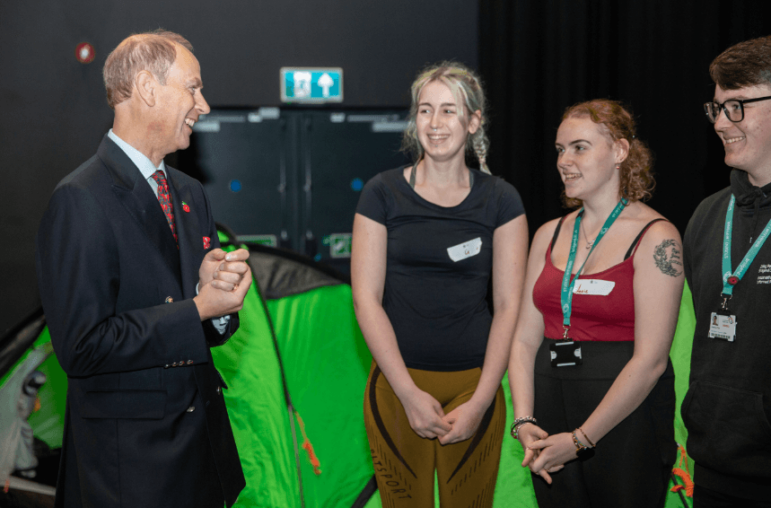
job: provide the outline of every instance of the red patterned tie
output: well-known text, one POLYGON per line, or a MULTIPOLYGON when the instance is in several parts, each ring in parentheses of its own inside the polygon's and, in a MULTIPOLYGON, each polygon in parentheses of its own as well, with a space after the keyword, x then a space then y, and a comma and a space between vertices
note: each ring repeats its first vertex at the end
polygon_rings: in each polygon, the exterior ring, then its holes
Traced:
POLYGON ((161 170, 157 170, 152 176, 158 185, 158 191, 157 196, 162 209, 166 217, 178 247, 178 242, 174 216, 174 209, 165 175, 161 170))

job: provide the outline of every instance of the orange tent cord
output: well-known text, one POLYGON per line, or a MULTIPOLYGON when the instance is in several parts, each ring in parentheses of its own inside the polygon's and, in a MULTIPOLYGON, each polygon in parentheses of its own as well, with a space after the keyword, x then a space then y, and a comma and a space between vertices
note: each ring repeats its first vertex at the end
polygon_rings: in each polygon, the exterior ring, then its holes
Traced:
POLYGON ((678 449, 680 453, 680 457, 674 469, 673 467, 673 473, 683 480, 684 485, 676 485, 669 489, 673 492, 676 492, 682 489, 685 489, 685 495, 690 498, 693 498, 694 484, 689 471, 688 465, 688 461, 685 447, 681 445, 678 449))
POLYGON ((300 429, 303 436, 304 440, 302 447, 307 452, 311 465, 313 466, 314 472, 317 476, 321 474, 320 463, 315 453, 313 446, 307 436, 305 429, 305 425, 302 419, 297 411, 295 409, 295 415, 299 423, 300 429))

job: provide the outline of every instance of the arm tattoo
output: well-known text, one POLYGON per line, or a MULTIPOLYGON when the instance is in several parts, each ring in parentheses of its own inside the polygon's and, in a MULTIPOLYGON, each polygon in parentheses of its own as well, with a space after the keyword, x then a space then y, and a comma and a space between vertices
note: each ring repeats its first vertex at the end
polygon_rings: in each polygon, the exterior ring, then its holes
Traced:
POLYGON ((666 275, 677 277, 682 274, 682 263, 681 252, 678 248, 678 243, 672 239, 666 239, 656 247, 653 256, 656 266, 666 275))

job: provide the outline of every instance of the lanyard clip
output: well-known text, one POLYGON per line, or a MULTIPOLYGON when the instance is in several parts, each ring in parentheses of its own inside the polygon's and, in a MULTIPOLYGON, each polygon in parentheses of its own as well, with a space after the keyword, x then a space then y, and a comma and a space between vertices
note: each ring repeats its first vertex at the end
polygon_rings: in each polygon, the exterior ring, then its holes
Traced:
POLYGON ((569 326, 567 325, 563 325, 564 331, 563 335, 563 339, 567 340, 569 339, 568 334, 569 330, 569 326))
POLYGON ((721 307, 722 310, 728 310, 728 301, 730 301, 732 297, 732 295, 731 294, 727 295, 723 293, 721 293, 723 300, 721 307))

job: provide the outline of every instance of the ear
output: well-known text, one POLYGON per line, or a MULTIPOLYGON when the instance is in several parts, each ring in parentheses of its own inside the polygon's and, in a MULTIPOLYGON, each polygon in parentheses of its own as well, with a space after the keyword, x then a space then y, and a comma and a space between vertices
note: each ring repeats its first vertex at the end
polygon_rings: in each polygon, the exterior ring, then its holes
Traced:
POLYGON ((140 99, 149 107, 154 107, 156 100, 157 89, 160 85, 152 74, 152 73, 146 70, 141 70, 136 76, 134 82, 134 87, 140 99))
POLYGON ((480 128, 482 121, 482 115, 481 110, 476 110, 475 112, 469 115, 468 128, 468 134, 473 135, 480 128))
POLYGON ((628 140, 624 138, 618 140, 614 142, 615 160, 616 164, 620 164, 628 157, 630 146, 630 144, 628 140))

